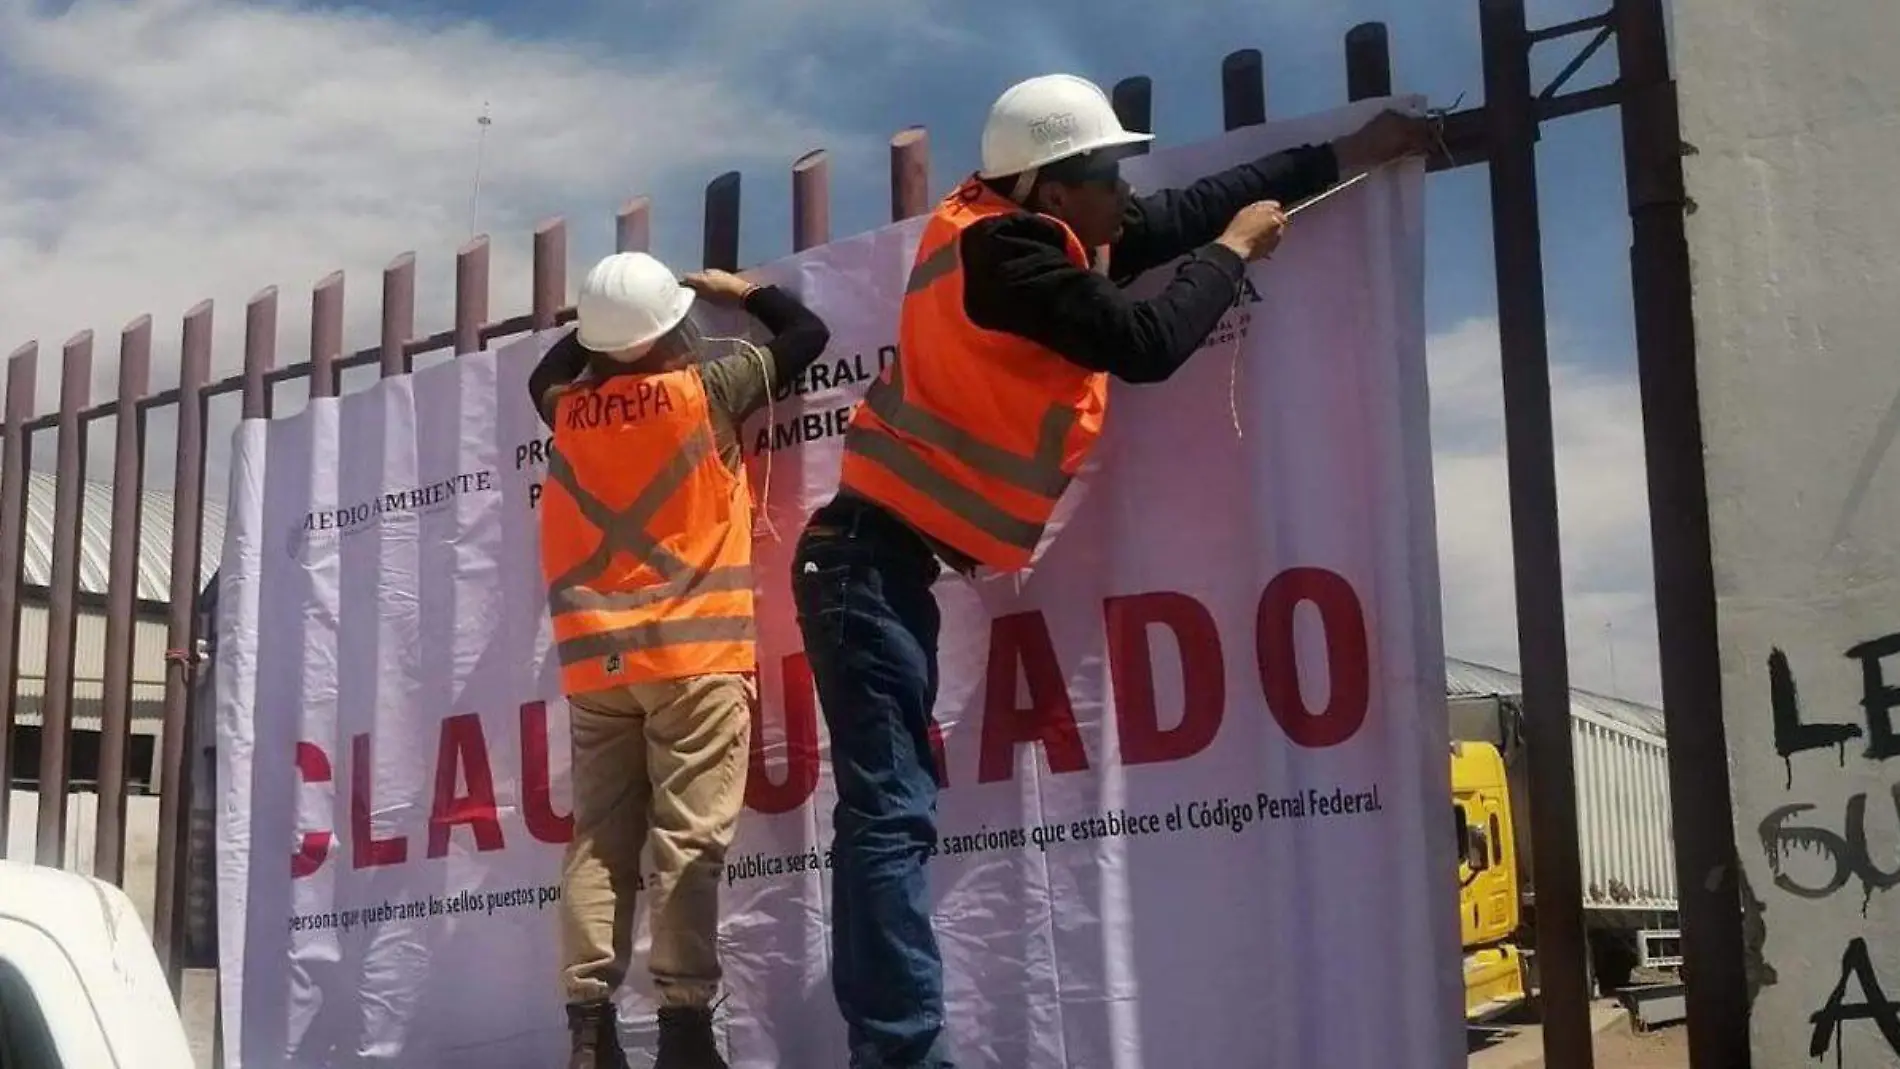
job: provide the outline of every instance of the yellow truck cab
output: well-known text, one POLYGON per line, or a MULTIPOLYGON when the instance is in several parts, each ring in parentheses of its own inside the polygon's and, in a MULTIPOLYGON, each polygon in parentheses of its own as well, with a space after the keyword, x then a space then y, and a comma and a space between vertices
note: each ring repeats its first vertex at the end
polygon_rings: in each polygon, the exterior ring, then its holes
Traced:
POLYGON ((196 1069, 185 1031, 151 940, 130 899, 118 887, 83 875, 26 863, 0 860, 0 1067, 7 1069, 196 1069))
POLYGON ((1484 1020, 1522 1002, 1528 996, 1524 964, 1515 941, 1520 924, 1520 892, 1507 768, 1498 748, 1487 743, 1451 742, 1453 800, 1459 856, 1460 907, 1467 1020, 1484 1020))

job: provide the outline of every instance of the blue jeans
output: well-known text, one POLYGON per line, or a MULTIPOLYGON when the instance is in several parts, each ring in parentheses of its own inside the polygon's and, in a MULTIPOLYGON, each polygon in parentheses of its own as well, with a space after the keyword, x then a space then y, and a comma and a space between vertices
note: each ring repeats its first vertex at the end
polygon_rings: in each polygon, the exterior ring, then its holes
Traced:
POLYGON ((941 956, 933 929, 925 862, 935 847, 938 771, 928 729, 937 688, 938 607, 931 589, 941 566, 921 538, 879 509, 847 499, 822 508, 801 537, 793 562, 793 592, 806 651, 829 732, 838 799, 834 812, 832 891, 833 991, 848 1032, 852 1069, 951 1069, 945 1028, 941 956))

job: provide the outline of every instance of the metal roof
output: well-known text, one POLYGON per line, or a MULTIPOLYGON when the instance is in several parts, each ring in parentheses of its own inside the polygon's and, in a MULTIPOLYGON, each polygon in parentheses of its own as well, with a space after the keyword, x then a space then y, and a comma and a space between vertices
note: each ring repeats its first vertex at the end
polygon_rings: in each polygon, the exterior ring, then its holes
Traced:
MULTIPOLYGON (((169 493, 149 489, 143 492, 138 547, 138 599, 161 603, 169 601, 173 528, 173 498, 169 493)), ((83 485, 79 570, 79 585, 83 592, 104 595, 108 586, 112 523, 112 484, 88 479, 83 485)), ((53 540, 56 477, 50 473, 31 470, 25 526, 24 576, 27 587, 50 587, 53 540)), ((221 557, 225 516, 222 508, 207 501, 200 550, 200 588, 214 575, 221 557)))
MULTIPOLYGON (((1447 696, 1451 698, 1503 696, 1522 696, 1522 676, 1498 668, 1453 658, 1447 658, 1447 696)), ((1647 705, 1572 688, 1570 695, 1573 709, 1580 708, 1636 729, 1659 736, 1666 735, 1662 710, 1647 705)))

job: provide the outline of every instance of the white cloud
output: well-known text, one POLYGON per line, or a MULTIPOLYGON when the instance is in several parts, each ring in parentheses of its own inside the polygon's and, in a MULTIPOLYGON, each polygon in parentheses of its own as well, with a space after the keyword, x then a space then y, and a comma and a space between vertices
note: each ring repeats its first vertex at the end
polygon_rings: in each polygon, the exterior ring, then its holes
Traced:
MULTIPOLYGON (((1553 345, 1552 386, 1571 684, 1644 701, 1659 702, 1660 688, 1639 399, 1635 381, 1574 359, 1558 336, 1553 345)), ((1448 653, 1514 670, 1518 663, 1498 327, 1489 319, 1469 321, 1429 340, 1438 519, 1448 653)))
POLYGON ((174 382, 180 314, 202 297, 217 300, 218 370, 226 374, 240 364, 244 301, 266 284, 280 285, 280 364, 307 357, 309 286, 333 268, 348 271, 348 346, 368 344, 376 333, 381 269, 401 250, 419 253, 418 332, 448 326, 455 248, 467 237, 478 113, 490 101, 494 120, 485 151, 480 228, 494 235, 491 308, 498 316, 527 310, 530 229, 541 216, 564 213, 571 219, 570 269, 610 244, 612 211, 634 192, 656 194, 656 238, 697 231, 700 184, 726 167, 783 167, 813 145, 849 146, 852 140, 789 111, 746 83, 718 77, 690 51, 634 61, 583 44, 512 41, 475 22, 414 22, 361 10, 327 11, 197 0, 82 0, 56 15, 31 0, 0 0, 0 215, 0 351, 37 337, 41 344, 40 403, 56 401, 59 345, 82 327, 96 330, 95 397, 110 396, 119 327, 143 311, 156 316, 159 387, 174 382))

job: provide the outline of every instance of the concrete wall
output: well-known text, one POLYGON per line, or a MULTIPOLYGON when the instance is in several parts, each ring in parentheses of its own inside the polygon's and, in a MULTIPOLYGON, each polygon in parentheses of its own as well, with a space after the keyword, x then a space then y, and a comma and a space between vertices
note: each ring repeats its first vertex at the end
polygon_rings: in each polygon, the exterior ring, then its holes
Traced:
POLYGON ((1707 449, 1736 840, 1745 876, 1755 1068, 1900 1065, 1900 747, 1900 400, 1900 8, 1891 0, 1674 0, 1674 26, 1688 158, 1702 410, 1707 449))

